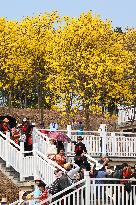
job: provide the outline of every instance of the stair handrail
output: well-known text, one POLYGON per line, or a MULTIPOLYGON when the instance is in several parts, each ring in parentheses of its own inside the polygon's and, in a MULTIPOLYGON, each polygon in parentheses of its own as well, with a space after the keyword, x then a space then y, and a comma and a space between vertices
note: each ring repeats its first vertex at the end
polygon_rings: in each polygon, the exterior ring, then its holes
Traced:
MULTIPOLYGON (((20 149, 20 146, 11 139, 9 138, 7 139, 7 135, 0 131, 0 135, 6 139, 4 140, 8 139, 7 140, 17 148, 20 149)), ((8 131, 7 133, 9 133, 8 131)))
POLYGON ((94 167, 94 165, 96 165, 95 169, 98 170, 102 168, 104 166, 97 161, 99 160, 94 159, 94 158, 87 154, 84 154, 88 159, 89 160, 91 165, 94 167), (94 163, 92 163, 93 160, 94 163))
POLYGON ((75 183, 74 183, 63 190, 53 195, 50 195, 47 199, 40 202, 40 205, 44 204, 46 202, 50 201, 54 198, 59 197, 57 196, 61 195, 69 190, 74 188, 75 187, 79 185, 85 184, 86 180, 84 179, 83 179, 79 181, 75 183))
POLYGON ((5 134, 1 131, 0 130, 0 135, 5 138, 7 137, 6 134, 5 134))
POLYGON ((50 159, 45 155, 41 152, 37 150, 38 151, 36 151, 39 156, 40 156, 48 162, 49 162, 50 166, 51 165, 55 168, 57 168, 64 172, 66 172, 66 170, 62 167, 59 165, 54 161, 50 159))
POLYGON ((15 201, 8 205, 15 205, 20 203, 24 201, 22 200, 17 200, 15 201))
MULTIPOLYGON (((84 155, 89 159, 87 160, 92 161, 95 163, 89 162, 91 163, 89 164, 93 166, 94 166, 94 163, 97 164, 96 165, 96 169, 98 169, 102 168, 101 164, 99 163, 98 162, 98 161, 89 155, 87 154, 84 155)), ((39 129, 36 128, 36 130, 41 137, 42 135, 43 139, 46 135, 46 140, 48 138, 49 139, 47 135, 40 132, 39 129)), ((94 132, 97 133, 99 133, 99 131, 94 132)), ((49 143, 49 141, 46 142, 49 143)), ((63 168, 60 166, 59 166, 59 167, 63 168)), ((51 161, 53 162, 52 159, 51 161)), ((56 164, 58 165, 57 162, 56 164)), ((57 129, 57 131, 58 131, 58 130, 57 129)), ((77 130, 76 131, 77 133, 77 130)), ((53 164, 53 163, 52 162, 52 164, 53 164)), ((57 165, 57 167, 58 167, 58 166, 57 165)))
POLYGON ((41 137, 46 139, 48 142, 49 139, 47 135, 48 134, 45 134, 41 132, 40 131, 40 130, 36 128, 37 133, 40 135, 41 135, 41 137))
MULTIPOLYGON (((53 199, 59 196, 60 195, 62 196, 64 192, 65 194, 68 190, 73 189, 73 188, 79 186, 77 185, 81 185, 83 187, 85 183, 86 186, 86 183, 87 179, 83 179, 81 180, 80 181, 75 183, 63 190, 57 193, 58 194, 51 195, 46 199, 42 201, 39 201, 39 204, 41 205, 45 203, 45 202, 52 201, 52 199, 53 199)), ((118 181, 120 182, 120 180, 127 181, 125 182, 131 181, 135 181, 136 183, 136 179, 126 179, 110 178, 88 178, 88 181, 92 187, 93 185, 94 187, 94 183, 96 187, 97 186, 99 186, 99 184, 97 184, 94 182, 99 181, 110 181, 108 180, 113 181, 117 182, 116 181, 118 182, 114 184, 120 186, 124 186, 124 184, 119 184, 118 181)), ((20 200, 18 200, 10 204, 10 205, 14 205, 18 204, 18 203, 23 201, 22 199, 20 200)), ((106 184, 101 184, 101 186, 105 186, 103 187, 107 186, 107 187, 111 185, 108 183, 104 183, 106 184)), ((35 201, 33 200, 26 200, 25 202, 29 204, 29 203, 32 204, 30 203, 35 201)), ((55 201, 54 201, 52 202, 51 203, 51 204, 55 204, 55 201)), ((89 189, 88 188, 90 189, 89 185, 88 187, 85 188, 89 189)), ((65 198, 67 195, 66 193, 65 198)), ((133 186, 135 186, 134 184, 133 186)), ((96 192, 95 193, 96 195, 96 192)))
MULTIPOLYGON (((50 196, 45 200, 42 201, 38 204, 42 205, 47 202, 50 202, 51 202, 51 205, 52 204, 55 204, 55 201, 52 202, 52 198, 53 199, 64 193, 65 193, 69 190, 79 185, 86 184, 87 180, 87 179, 83 179, 79 181, 80 182, 75 183, 61 191, 56 194, 52 195, 54 196, 50 196)), ((121 179, 115 178, 92 178, 88 179, 89 180, 88 184, 89 186, 89 182, 92 186, 94 185, 96 181, 108 181, 110 180, 115 181, 119 181, 119 183, 121 179)), ((131 179, 127 180, 129 179, 123 179, 121 180, 128 182, 126 181, 131 181, 133 180, 131 179)), ((121 184, 121 186, 124 186, 124 184, 121 184)), ((85 197, 88 199, 88 196, 85 197)), ((134 180, 133 181, 135 181, 136 181, 136 179, 134 180)), ((65 198, 67 195, 66 193, 65 198)), ((98 186, 98 184, 95 185, 98 186)), ((109 185, 108 183, 107 185, 109 185)), ((90 194, 90 191, 89 192, 90 194)))
MULTIPOLYGON (((33 150, 31 151, 26 152, 28 151, 21 151, 21 147, 17 144, 11 139, 7 136, 9 135, 5 135, 4 133, 0 132, 1 136, 2 136, 2 140, 6 142, 4 143, 7 143, 7 147, 8 146, 13 146, 16 150, 17 148, 20 153, 20 150, 22 154, 26 153, 33 152, 33 150), (7 140, 7 142, 5 141, 7 140)), ((46 155, 39 151, 37 151, 37 154, 44 159, 45 159, 48 164, 49 162, 49 165, 55 167, 53 168, 57 168, 63 171, 64 173, 65 169, 60 166, 54 161, 53 161, 46 156, 46 155)), ((9 165, 7 166, 12 166, 14 165, 10 163, 10 160, 8 161, 9 165)), ((7 150, 8 152, 8 149, 7 150)))
MULTIPOLYGON (((84 179, 83 179, 79 181, 75 183, 74 183, 63 190, 53 195, 48 195, 50 196, 46 199, 42 201, 38 201, 40 202, 38 204, 42 205, 43 204, 46 202, 50 201, 54 198, 55 198, 69 190, 81 184, 82 185, 83 183, 84 185, 86 180, 84 179)), ((9 205, 15 205, 22 201, 23 200, 18 200, 14 202, 9 205)), ((35 201, 32 199, 24 201, 29 204, 30 203, 31 205, 30 201, 31 202, 35 201)))
POLYGON ((7 140, 17 148, 20 149, 20 146, 11 139, 10 138, 7 140))

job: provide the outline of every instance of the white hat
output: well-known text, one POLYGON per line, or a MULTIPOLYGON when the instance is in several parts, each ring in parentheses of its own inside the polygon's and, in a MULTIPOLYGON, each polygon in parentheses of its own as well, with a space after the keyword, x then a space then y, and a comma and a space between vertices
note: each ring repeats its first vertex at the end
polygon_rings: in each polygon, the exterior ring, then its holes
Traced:
POLYGON ((27 120, 27 118, 23 118, 23 120, 21 121, 26 122, 27 120))
POLYGON ((99 170, 104 166, 102 164, 98 163, 96 163, 96 168, 94 169, 99 170))
POLYGON ((38 176, 34 176, 34 181, 41 181, 41 178, 38 176))
POLYGON ((2 197, 1 203, 6 202, 7 202, 7 197, 2 197))

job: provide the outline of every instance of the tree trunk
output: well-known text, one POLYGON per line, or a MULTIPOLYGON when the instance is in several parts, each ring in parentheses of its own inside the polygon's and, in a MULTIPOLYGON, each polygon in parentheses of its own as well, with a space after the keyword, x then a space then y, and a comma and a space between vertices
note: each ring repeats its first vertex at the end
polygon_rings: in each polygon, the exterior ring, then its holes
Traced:
POLYGON ((24 103, 25 108, 27 108, 27 97, 25 92, 25 96, 24 103))
POLYGON ((44 117, 44 109, 45 108, 41 107, 40 112, 40 119, 41 123, 43 123, 44 117))
POLYGON ((90 121, 89 117, 90 115, 89 104, 86 104, 84 108, 85 108, 85 126, 88 131, 90 128, 90 121))
POLYGON ((71 107, 71 99, 69 98, 67 98, 66 105, 66 109, 67 119, 67 123, 70 123, 70 119, 71 107))
POLYGON ((12 98, 11 91, 9 91, 8 100, 9 114, 11 112, 12 104, 12 98))

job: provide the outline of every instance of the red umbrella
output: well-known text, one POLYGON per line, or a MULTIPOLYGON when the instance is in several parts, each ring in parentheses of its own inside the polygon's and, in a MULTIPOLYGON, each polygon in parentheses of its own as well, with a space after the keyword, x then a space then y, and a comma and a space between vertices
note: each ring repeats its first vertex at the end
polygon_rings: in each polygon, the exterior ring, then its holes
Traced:
POLYGON ((52 132, 48 133, 49 138, 56 140, 65 142, 69 142, 70 141, 69 137, 65 134, 60 132, 52 132))

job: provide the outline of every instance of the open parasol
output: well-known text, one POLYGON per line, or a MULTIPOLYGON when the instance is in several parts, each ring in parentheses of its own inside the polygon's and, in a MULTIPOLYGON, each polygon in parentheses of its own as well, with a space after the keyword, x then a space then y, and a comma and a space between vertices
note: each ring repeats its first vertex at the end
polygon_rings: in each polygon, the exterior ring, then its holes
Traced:
POLYGON ((52 132, 48 133, 48 137, 52 139, 64 142, 69 142, 70 140, 70 138, 65 134, 61 132, 55 131, 57 132, 52 132))

